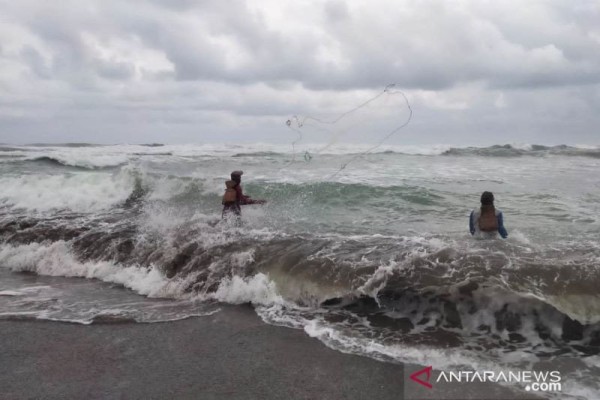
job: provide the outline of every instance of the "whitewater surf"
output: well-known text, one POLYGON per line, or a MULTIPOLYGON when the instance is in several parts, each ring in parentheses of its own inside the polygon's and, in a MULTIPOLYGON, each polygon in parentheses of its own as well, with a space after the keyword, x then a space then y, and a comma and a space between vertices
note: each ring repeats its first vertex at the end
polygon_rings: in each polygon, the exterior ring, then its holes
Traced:
POLYGON ((393 362, 409 362, 445 368, 479 367, 489 369, 535 367, 539 362, 576 363, 577 367, 564 374, 563 396, 599 397, 600 347, 600 231, 599 227, 600 149, 595 147, 501 145, 482 148, 383 146, 373 154, 362 154, 367 147, 355 145, 333 146, 311 158, 293 157, 304 150, 274 145, 200 145, 194 146, 66 144, 66 145, 0 146, 0 318, 45 319, 87 324, 109 319, 152 323, 212 314, 224 303, 252 303, 264 322, 298 328, 335 349, 393 362), (468 234, 468 217, 484 190, 493 191, 510 236, 507 240, 475 240, 468 234), (220 196, 230 171, 244 169, 244 193, 269 200, 268 207, 245 206, 241 226, 221 221, 220 196), (350 160, 343 173, 335 173, 350 160))

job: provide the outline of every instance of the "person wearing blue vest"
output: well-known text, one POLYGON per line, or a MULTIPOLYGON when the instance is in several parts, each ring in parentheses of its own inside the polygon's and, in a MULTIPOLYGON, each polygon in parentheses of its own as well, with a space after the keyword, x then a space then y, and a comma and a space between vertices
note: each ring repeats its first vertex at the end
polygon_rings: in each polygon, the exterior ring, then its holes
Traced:
POLYGON ((508 233, 504 225, 503 216, 502 212, 494 207, 494 196, 491 192, 485 191, 481 196, 481 207, 472 211, 470 215, 469 225, 470 233, 476 237, 481 238, 496 238, 498 233, 503 238, 508 238, 508 233))

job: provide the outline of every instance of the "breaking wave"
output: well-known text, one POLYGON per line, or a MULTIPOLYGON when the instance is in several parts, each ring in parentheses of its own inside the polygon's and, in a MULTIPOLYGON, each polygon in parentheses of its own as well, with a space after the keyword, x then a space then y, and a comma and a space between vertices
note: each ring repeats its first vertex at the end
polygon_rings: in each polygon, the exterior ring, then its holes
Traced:
POLYGON ((291 308, 299 320, 310 319, 314 309, 328 310, 322 317, 333 324, 352 325, 358 331, 368 330, 382 341, 441 340, 457 345, 466 341, 477 341, 483 346, 499 348, 526 348, 540 356, 577 351, 590 355, 600 353, 600 298, 595 291, 600 281, 600 271, 594 268, 598 256, 597 251, 576 258, 577 251, 568 260, 550 251, 536 255, 545 259, 542 264, 516 244, 460 246, 459 242, 437 237, 389 237, 381 236, 347 237, 286 235, 281 232, 232 226, 204 215, 189 218, 168 216, 168 224, 158 216, 145 216, 141 210, 124 208, 103 217, 98 215, 91 220, 81 214, 62 217, 6 219, 0 226, 0 265, 15 271, 44 275, 94 278, 124 286, 146 296, 178 299, 191 297, 235 303, 249 302, 266 307, 278 306, 291 308), (514 252, 511 261, 505 252, 514 252), (578 265, 579 274, 570 265, 578 265))
POLYGON ((591 372, 600 368, 600 247, 598 243, 596 148, 528 146, 494 146, 486 148, 382 148, 382 154, 361 158, 334 180, 326 178, 358 147, 347 146, 322 162, 289 162, 291 153, 280 146, 201 146, 191 147, 165 146, 13 147, 0 151, 14 156, 0 163, 0 300, 0 318, 30 318, 92 323, 123 321, 158 322, 214 312, 219 303, 251 303, 267 323, 299 328, 336 349, 386 360, 445 365, 508 365, 569 357, 583 359, 591 372), (492 189, 505 213, 509 240, 473 240, 466 231, 468 216, 482 190, 492 189), (221 219, 220 197, 230 170, 244 168, 244 191, 269 202, 267 207, 246 206, 241 221, 221 219), (81 289, 67 299, 68 289, 52 293, 52 277, 83 278, 68 286, 81 289), (3 283, 29 274, 41 279, 20 289, 3 283), (121 292, 140 294, 153 302, 133 301, 121 292), (116 287, 129 289, 112 292, 106 304, 97 300, 116 287), (97 292, 84 282, 103 282, 97 292), (544 156, 566 156, 545 163, 544 156), (570 156, 585 156, 574 164, 570 156))
MULTIPOLYGON (((47 145, 42 144, 23 146, 0 146, 0 157, 5 158, 12 157, 32 161, 45 161, 70 166, 94 169, 95 168, 116 167, 143 156, 209 157, 255 158, 268 157, 292 157, 294 153, 303 154, 321 146, 316 144, 305 144, 293 150, 289 145, 260 144, 243 146, 235 145, 198 145, 186 146, 155 144, 129 145, 103 145, 83 144, 47 145)), ((514 157, 527 156, 541 157, 546 156, 588 157, 600 158, 600 146, 575 146, 563 145, 549 146, 533 144, 505 144, 485 147, 455 147, 448 145, 382 145, 372 154, 394 154, 435 156, 439 155, 446 156, 514 157)), ((371 145, 351 144, 328 145, 326 152, 320 152, 320 155, 362 155, 371 145)))

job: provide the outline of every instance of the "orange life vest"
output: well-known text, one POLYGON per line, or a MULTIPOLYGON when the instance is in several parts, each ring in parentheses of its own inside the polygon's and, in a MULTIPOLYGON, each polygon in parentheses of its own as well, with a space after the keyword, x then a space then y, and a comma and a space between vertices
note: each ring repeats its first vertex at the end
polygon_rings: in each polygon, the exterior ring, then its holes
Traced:
POLYGON ((478 225, 480 230, 484 232, 492 232, 498 230, 498 223, 494 206, 493 205, 489 206, 482 206, 481 208, 478 225))
POLYGON ((237 192, 235 188, 236 184, 236 182, 235 182, 231 180, 225 182, 226 188, 225 192, 222 199, 222 204, 231 204, 236 202, 237 200, 237 192))

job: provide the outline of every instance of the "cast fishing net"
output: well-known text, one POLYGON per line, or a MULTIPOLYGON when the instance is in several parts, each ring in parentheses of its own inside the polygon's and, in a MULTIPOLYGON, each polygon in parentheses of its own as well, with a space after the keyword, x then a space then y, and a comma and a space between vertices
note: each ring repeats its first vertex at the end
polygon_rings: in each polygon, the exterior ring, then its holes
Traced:
MULTIPOLYGON (((333 112, 308 115, 295 115, 286 121, 286 126, 294 132, 295 138, 292 144, 292 156, 291 163, 298 162, 317 162, 321 156, 335 152, 336 146, 353 144, 361 149, 346 159, 333 175, 337 175, 353 161, 374 152, 393 136, 409 124, 412 117, 412 109, 408 99, 404 93, 398 89, 396 84, 390 84, 374 96, 368 97, 355 105, 342 110, 337 113, 333 112)), ((337 108, 333 105, 331 109, 337 108)))

